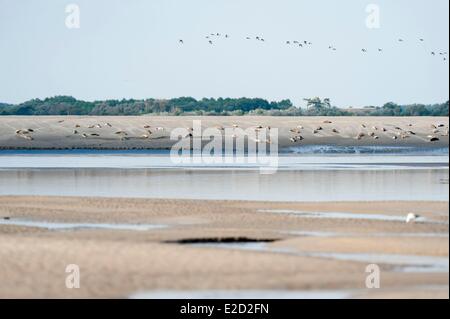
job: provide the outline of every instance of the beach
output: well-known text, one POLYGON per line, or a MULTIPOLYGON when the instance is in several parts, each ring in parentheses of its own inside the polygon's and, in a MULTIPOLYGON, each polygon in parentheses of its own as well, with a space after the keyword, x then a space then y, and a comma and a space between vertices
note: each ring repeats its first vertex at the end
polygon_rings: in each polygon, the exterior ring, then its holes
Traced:
MULTIPOLYGON (((65 299, 145 300, 146 314, 163 313, 170 317, 223 317, 230 314, 253 314, 275 317, 284 312, 302 314, 311 299, 359 300, 370 299, 449 299, 450 208, 449 129, 449 0, 381 1, 376 3, 323 1, 77 1, 70 3, 43 1, 0 1, 0 255, 0 299, 65 299)), ((319 307, 311 303, 315 315, 329 309, 336 316, 339 307, 319 307)))
POLYGON ((246 291, 255 296, 279 292, 300 296, 363 298, 448 298, 448 259, 449 253, 448 230, 448 202, 411 201, 302 203, 249 201, 214 201, 60 197, 1 196, 0 201, 0 255, 0 298, 85 298, 126 298, 134 296, 164 297, 176 293, 186 294, 204 292, 214 293, 238 291, 245 296, 246 291), (382 289, 365 289, 366 267, 372 259, 377 260, 382 272, 382 289), (81 289, 67 289, 65 285, 65 266, 76 263, 81 268, 81 289), (164 225, 164 227, 147 230, 117 229, 96 229, 95 225, 164 225), (410 211, 422 216, 425 220, 409 225, 403 220, 410 211), (294 212, 332 214, 327 218, 307 218, 294 212), (47 226, 28 224, 15 225, 14 222, 47 220, 47 226), (68 229, 52 229, 51 223, 67 224, 68 229), (338 218, 332 212, 345 212, 355 217, 338 218), (92 228, 79 226, 71 229, 70 224, 91 223, 92 228), (229 245, 221 245, 217 240, 228 241, 229 245), (6 216, 10 225, 4 225, 6 216))
POLYGON ((174 128, 193 128, 194 121, 200 121, 202 128, 229 128, 228 137, 233 135, 233 126, 244 129, 259 127, 278 129, 278 139, 270 141, 282 149, 294 146, 314 145, 361 146, 374 145, 383 146, 392 145, 397 146, 448 147, 448 133, 449 121, 448 117, 273 117, 266 116, 216 117, 204 117, 144 116, 127 116, 107 117, 85 116, 0 116, 0 148, 5 149, 170 149, 178 139, 170 140, 170 134, 174 128), (27 134, 17 134, 17 131, 30 129, 33 131, 27 134), (293 142, 291 138, 299 136, 304 139, 293 142), (438 140, 430 142, 432 136, 438 140))
POLYGON ((252 298, 256 299, 275 298, 300 299, 321 298, 448 298, 449 275, 448 146, 448 118, 374 118, 210 117, 14 117, 0 117, 0 298, 252 298), (177 127, 188 128, 200 119, 203 127, 257 129, 261 127, 278 129, 276 166, 269 174, 258 163, 175 163, 169 150, 175 141, 170 139, 170 132, 177 127), (70 289, 66 287, 67 265, 76 265, 80 271, 80 289, 70 289), (374 264, 380 271, 380 289, 369 289, 366 278, 374 264), (302 136, 302 140, 291 142, 292 136, 302 136))

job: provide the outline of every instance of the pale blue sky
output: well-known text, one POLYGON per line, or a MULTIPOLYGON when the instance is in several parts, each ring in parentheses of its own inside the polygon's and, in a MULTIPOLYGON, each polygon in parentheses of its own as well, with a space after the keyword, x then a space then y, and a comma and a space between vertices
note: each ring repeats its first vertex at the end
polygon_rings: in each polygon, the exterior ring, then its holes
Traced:
POLYGON ((263 97, 271 100, 289 98, 297 105, 302 105, 302 98, 316 96, 329 97, 336 106, 379 105, 391 100, 400 103, 425 103, 442 102, 448 99, 449 73, 448 62, 444 62, 441 56, 433 57, 430 52, 448 51, 449 25, 449 0, 188 0, 0 0, 0 102, 18 103, 32 98, 41 98, 57 95, 70 95, 87 100, 120 98, 167 98, 183 96, 204 97, 263 97), (79 4, 81 11, 81 28, 69 30, 65 25, 65 6, 71 3, 79 4), (378 4, 381 10, 381 29, 366 28, 366 6, 371 3, 378 4), (211 32, 229 33, 231 37, 209 45, 204 37, 211 32), (285 40, 312 40, 313 46, 307 49, 287 47, 285 40), (267 42, 247 41, 244 37, 262 35, 267 42), (330 43, 337 48, 335 53, 327 49, 330 43), (366 48, 370 51, 363 55, 360 48, 366 48), (179 38, 184 39, 185 45, 178 44, 179 38), (377 47, 383 47, 383 54, 377 52, 377 47), (403 38, 406 42, 398 43, 397 38, 403 38), (425 38, 425 43, 420 43, 419 38, 425 38))

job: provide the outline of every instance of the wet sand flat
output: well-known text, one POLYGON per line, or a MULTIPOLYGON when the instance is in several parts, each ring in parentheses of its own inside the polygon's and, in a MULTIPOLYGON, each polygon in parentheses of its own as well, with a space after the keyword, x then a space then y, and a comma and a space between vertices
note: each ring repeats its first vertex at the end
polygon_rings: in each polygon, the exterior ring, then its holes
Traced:
POLYGON ((125 298, 141 292, 156 296, 167 293, 231 291, 266 293, 279 291, 296 293, 300 296, 320 292, 348 293, 348 298, 448 298, 448 259, 449 253, 448 202, 430 201, 341 202, 315 203, 300 202, 220 201, 91 198, 85 197, 43 197, 1 196, 0 202, 0 244, 0 297, 39 297, 43 298, 110 297, 125 298), (366 267, 373 258, 381 268, 381 289, 374 290, 365 288, 366 267), (65 285, 65 267, 69 264, 79 264, 81 273, 81 289, 67 289, 65 285), (37 224, 26 225, 27 221, 79 225, 83 223, 101 224, 104 228, 49 229, 37 224), (307 218, 294 214, 281 214, 270 211, 288 210, 323 214, 339 212, 346 213, 345 218, 307 218), (164 225, 165 227, 135 230, 131 227, 108 229, 109 224, 123 225, 164 225), (230 241, 237 238, 255 241, 247 247, 231 242, 229 246, 219 243, 218 239, 230 241), (420 222, 408 224, 400 219, 411 212, 422 216, 420 222), (378 216, 374 219, 360 218, 361 214, 378 216), (201 244, 188 244, 195 241, 201 244))
POLYGON ((332 145, 355 146, 379 145, 448 147, 448 133, 449 121, 448 117, 287 117, 260 117, 254 116, 232 117, 199 117, 135 116, 100 117, 96 116, 0 116, 0 148, 7 149, 73 149, 169 149, 175 142, 170 139, 170 132, 176 128, 189 128, 193 126, 193 121, 201 121, 202 128, 215 127, 231 128, 235 125, 243 129, 265 126, 278 129, 278 148, 303 145, 332 145), (32 129, 32 140, 21 134, 16 134, 16 131, 32 129), (289 139, 299 135, 303 137, 303 141, 293 142, 289 139), (438 141, 430 142, 430 136, 437 137, 438 141), (365 135, 360 139, 355 138, 361 133, 365 135), (299 132, 290 132, 298 128, 299 132))

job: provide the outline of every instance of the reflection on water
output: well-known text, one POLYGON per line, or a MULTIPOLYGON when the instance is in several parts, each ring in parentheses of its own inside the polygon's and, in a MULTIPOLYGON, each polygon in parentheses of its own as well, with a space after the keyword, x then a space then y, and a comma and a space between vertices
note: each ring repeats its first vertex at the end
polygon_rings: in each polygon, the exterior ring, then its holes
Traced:
POLYGON ((0 170, 0 195, 33 195, 78 196, 132 197, 155 198, 210 199, 288 201, 339 201, 362 200, 434 200, 449 201, 449 185, 440 183, 441 178, 448 178, 448 169, 398 170, 369 170, 285 171, 280 171, 272 175, 261 175, 258 171, 228 170, 118 169, 79 169, 14 169, 0 170))

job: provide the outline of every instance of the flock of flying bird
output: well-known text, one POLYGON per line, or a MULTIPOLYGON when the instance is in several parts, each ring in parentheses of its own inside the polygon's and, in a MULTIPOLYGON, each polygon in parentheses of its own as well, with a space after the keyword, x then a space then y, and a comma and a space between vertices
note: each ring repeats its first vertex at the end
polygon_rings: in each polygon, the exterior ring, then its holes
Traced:
MULTIPOLYGON (((295 40, 288 40, 284 43, 289 46, 296 46, 302 48, 314 45, 311 41, 303 40, 304 41, 295 40)), ((229 39, 231 35, 227 34, 223 35, 220 33, 212 33, 204 37, 210 43, 208 44, 213 45, 215 40, 222 38, 229 39)), ((440 56, 446 62, 448 57, 448 52, 442 51, 431 51, 431 56, 440 56)), ((264 37, 260 36, 252 37, 248 36, 244 38, 247 40, 255 40, 260 42, 264 42, 266 41, 264 37)), ((333 45, 329 45, 328 49, 332 51, 337 51, 338 49, 333 45)), ((368 53, 369 49, 365 48, 361 48, 361 53, 368 53)), ((418 43, 424 43, 426 39, 422 38, 418 38, 418 43)), ((182 46, 185 42, 185 39, 179 39, 178 41, 182 46)), ((380 47, 376 49, 377 52, 381 53, 385 50, 380 47)), ((397 42, 401 43, 405 42, 404 38, 399 38, 397 42)))
MULTIPOLYGON (((411 138, 415 136, 425 141, 425 133, 426 139, 430 142, 436 142, 440 140, 440 137, 449 137, 449 127, 443 124, 431 124, 428 133, 421 131, 421 135, 413 130, 413 124, 408 124, 406 129, 398 126, 387 125, 367 127, 369 126, 363 123, 360 126, 360 132, 353 138, 357 140, 362 140, 365 138, 371 138, 377 141, 381 137, 388 138, 394 140, 411 138)), ((138 128, 144 132, 139 136, 132 137, 129 133, 122 129, 115 130, 110 132, 106 131, 105 136, 113 134, 123 141, 131 139, 137 139, 164 138, 164 136, 154 134, 158 132, 164 132, 166 129, 162 127, 153 127, 147 124, 138 128)), ((89 125, 84 128, 79 124, 74 124, 72 135, 79 136, 84 139, 91 138, 100 138, 99 129, 114 128, 111 123, 98 124, 89 125), (96 131, 86 133, 86 129, 96 131), (82 128, 84 132, 81 132, 82 128)), ((343 134, 335 127, 332 126, 333 122, 329 120, 324 120, 321 125, 313 127, 309 136, 327 136, 334 135, 345 138, 347 134, 343 134), (321 132, 329 131, 325 135, 321 132)), ((270 138, 265 137, 270 134, 271 126, 258 125, 254 127, 249 127, 255 131, 254 141, 257 143, 263 143, 272 144, 270 138), (263 135, 264 139, 260 136, 263 135)), ((300 125, 289 130, 291 135, 289 139, 292 143, 297 143, 305 139, 305 131, 307 132, 304 126, 300 125)), ((15 131, 16 136, 32 141, 34 138, 35 129, 29 128, 15 131)), ((231 137, 235 139, 239 137, 237 129, 239 128, 239 124, 234 124, 229 128, 233 134, 231 137)), ((186 129, 188 133, 184 138, 193 138, 193 128, 191 127, 186 129)), ((221 133, 226 135, 227 131, 224 126, 215 126, 221 133)), ((59 120, 58 124, 64 123, 64 120, 59 120)))

